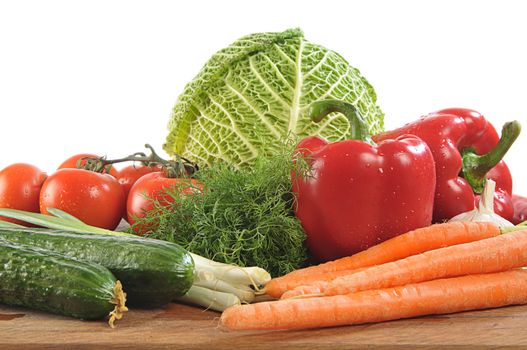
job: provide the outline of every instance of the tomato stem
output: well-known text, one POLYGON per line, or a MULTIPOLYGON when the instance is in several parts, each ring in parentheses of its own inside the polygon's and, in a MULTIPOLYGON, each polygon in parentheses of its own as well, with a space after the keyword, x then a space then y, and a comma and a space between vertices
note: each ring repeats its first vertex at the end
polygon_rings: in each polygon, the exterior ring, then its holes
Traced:
POLYGON ((113 164, 131 161, 134 162, 139 162, 150 167, 161 166, 166 173, 166 176, 170 178, 183 177, 191 177, 198 169, 198 165, 185 158, 178 155, 174 155, 174 159, 166 160, 159 156, 151 145, 145 143, 145 147, 150 150, 149 156, 142 152, 137 152, 122 158, 108 159, 105 156, 101 157, 86 157, 79 159, 77 164, 79 168, 101 173, 104 172, 109 173, 109 169, 113 164), (82 161, 86 161, 84 165, 80 165, 82 161))

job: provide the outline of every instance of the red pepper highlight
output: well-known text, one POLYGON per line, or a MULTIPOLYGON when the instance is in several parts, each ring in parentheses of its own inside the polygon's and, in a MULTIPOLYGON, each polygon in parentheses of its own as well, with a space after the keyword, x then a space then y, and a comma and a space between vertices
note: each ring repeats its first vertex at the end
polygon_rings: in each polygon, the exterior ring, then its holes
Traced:
POLYGON ((296 199, 295 212, 302 224, 307 236, 307 245, 314 260, 321 262, 335 259, 356 253, 402 233, 431 224, 435 184, 435 169, 433 156, 425 142, 413 135, 402 136, 375 144, 372 140, 363 119, 353 105, 337 100, 313 102, 307 114, 315 121, 320 121, 329 113, 340 112, 349 119, 351 127, 351 137, 355 139, 331 143, 317 136, 307 137, 297 145, 297 149, 309 166, 309 170, 305 171, 298 170, 292 174, 293 190, 296 199))

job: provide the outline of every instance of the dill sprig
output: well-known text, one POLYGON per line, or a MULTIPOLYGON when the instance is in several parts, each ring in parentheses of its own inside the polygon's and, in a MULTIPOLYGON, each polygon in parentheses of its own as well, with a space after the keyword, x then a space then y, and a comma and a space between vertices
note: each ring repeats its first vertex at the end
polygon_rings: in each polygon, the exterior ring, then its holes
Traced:
POLYGON ((174 199, 173 205, 167 207, 154 202, 154 209, 147 213, 146 217, 137 221, 135 225, 152 228, 147 236, 177 243, 194 253, 216 261, 243 266, 258 266, 268 271, 274 276, 282 275, 305 265, 308 256, 305 244, 305 234, 298 219, 294 215, 292 208, 293 203, 290 174, 294 166, 291 148, 287 148, 282 152, 271 157, 259 157, 252 166, 240 169, 221 163, 199 170, 194 176, 205 186, 201 194, 181 196, 182 187, 189 187, 189 182, 166 190, 174 199))

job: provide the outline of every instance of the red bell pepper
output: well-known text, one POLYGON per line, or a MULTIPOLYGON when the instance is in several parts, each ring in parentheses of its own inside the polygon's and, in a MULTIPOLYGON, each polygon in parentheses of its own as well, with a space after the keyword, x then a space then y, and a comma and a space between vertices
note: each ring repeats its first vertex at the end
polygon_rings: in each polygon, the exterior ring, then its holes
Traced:
POLYGON ((418 136, 428 144, 434 156, 436 167, 437 182, 436 187, 433 222, 441 222, 447 220, 458 214, 474 209, 478 196, 482 192, 486 177, 496 181, 496 188, 494 202, 494 209, 497 214, 510 221, 514 213, 511 199, 512 189, 512 179, 509 169, 502 160, 504 155, 520 133, 520 125, 517 121, 506 123, 503 128, 501 140, 492 125, 479 113, 470 109, 452 108, 432 113, 421 118, 398 129, 380 134, 373 137, 377 141, 391 139, 400 135, 411 134, 418 136))
POLYGON ((435 170, 433 156, 425 142, 412 135, 404 136, 374 144, 370 136, 367 127, 357 110, 350 104, 335 100, 314 102, 309 108, 308 115, 317 123, 330 112, 341 112, 350 120, 352 139, 331 143, 317 136, 306 137, 297 146, 297 150, 310 167, 296 166, 300 169, 292 173, 293 192, 295 196, 295 213, 300 220, 307 236, 307 244, 312 258, 318 262, 326 261, 353 254, 407 231, 429 225, 432 219, 433 201, 435 185, 435 170))
POLYGON ((527 198, 518 195, 514 195, 513 194, 512 199, 514 210, 514 214, 513 218, 512 223, 516 225, 524 222, 527 221, 527 198))

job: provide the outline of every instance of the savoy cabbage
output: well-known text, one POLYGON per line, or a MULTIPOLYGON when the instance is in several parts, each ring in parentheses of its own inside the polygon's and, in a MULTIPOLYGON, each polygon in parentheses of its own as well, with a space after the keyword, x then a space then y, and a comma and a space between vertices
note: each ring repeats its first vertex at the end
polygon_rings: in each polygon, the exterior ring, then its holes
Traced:
POLYGON ((383 130, 383 114, 376 104, 376 94, 368 81, 339 54, 306 40, 301 29, 291 29, 280 33, 256 33, 241 38, 212 56, 195 78, 187 85, 175 104, 169 124, 169 133, 164 148, 171 155, 178 154, 204 165, 209 165, 218 160, 226 162, 237 167, 253 163, 257 155, 271 155, 281 147, 280 143, 293 136, 319 135, 333 141, 341 140, 349 135, 349 122, 340 114, 333 114, 319 123, 312 122, 304 115, 308 105, 313 101, 332 98, 348 101, 357 107, 367 122, 372 134, 383 130))

